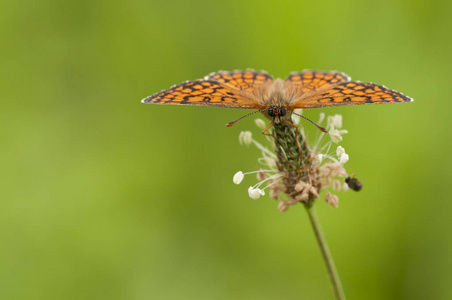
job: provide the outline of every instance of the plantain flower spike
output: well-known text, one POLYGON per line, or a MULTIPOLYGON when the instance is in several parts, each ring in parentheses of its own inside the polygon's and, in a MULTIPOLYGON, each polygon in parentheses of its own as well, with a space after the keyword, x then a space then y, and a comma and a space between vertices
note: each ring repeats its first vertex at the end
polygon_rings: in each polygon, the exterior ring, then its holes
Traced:
MULTIPOLYGON (((348 175, 343 165, 349 161, 349 155, 342 146, 333 146, 343 141, 343 135, 349 132, 343 128, 343 118, 338 114, 326 117, 322 112, 319 118, 319 126, 326 118, 328 133, 315 133, 317 137, 311 146, 306 139, 303 126, 298 128, 282 123, 274 124, 272 134, 266 139, 270 144, 265 146, 253 138, 251 132, 240 132, 239 142, 243 145, 255 145, 263 155, 257 160, 260 165, 259 170, 246 173, 238 172, 234 175, 233 182, 239 185, 247 174, 257 173, 258 183, 248 188, 249 198, 258 199, 266 194, 264 190, 269 189, 269 197, 279 202, 277 207, 279 211, 286 211, 292 206, 301 203, 312 205, 316 199, 322 195, 327 203, 334 208, 339 206, 339 198, 334 192, 348 190, 348 186, 343 182, 348 175)), ((261 129, 267 125, 260 118, 254 122, 261 129)), ((294 124, 298 124, 298 120, 292 120, 294 124)))

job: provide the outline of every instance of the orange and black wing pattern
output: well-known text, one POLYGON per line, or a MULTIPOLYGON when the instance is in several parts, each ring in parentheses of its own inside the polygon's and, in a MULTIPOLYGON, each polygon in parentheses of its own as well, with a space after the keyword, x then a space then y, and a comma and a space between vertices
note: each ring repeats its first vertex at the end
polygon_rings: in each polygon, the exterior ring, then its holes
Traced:
POLYGON ((245 108, 250 109, 257 108, 261 108, 261 106, 251 93, 239 90, 223 83, 207 79, 205 80, 190 81, 174 86, 169 89, 145 98, 141 101, 144 103, 161 104, 207 106, 211 106, 237 108, 245 108))
POLYGON ((395 103, 412 102, 412 99, 396 91, 390 90, 383 86, 371 83, 364 83, 356 81, 354 82, 345 82, 328 86, 324 88, 302 94, 289 105, 288 104, 289 109, 302 108, 310 108, 336 106, 370 104, 395 103))
POLYGON ((252 70, 247 70, 245 71, 240 71, 228 72, 222 71, 208 75, 205 79, 208 80, 213 80, 222 83, 239 90, 243 90, 249 92, 253 92, 261 88, 265 84, 272 81, 274 79, 264 71, 257 72, 252 70))
POLYGON ((322 89, 332 85, 350 81, 350 77, 343 73, 334 71, 327 72, 306 70, 300 73, 291 73, 289 77, 285 81, 287 86, 292 84, 298 94, 303 93, 307 93, 313 91, 322 89))

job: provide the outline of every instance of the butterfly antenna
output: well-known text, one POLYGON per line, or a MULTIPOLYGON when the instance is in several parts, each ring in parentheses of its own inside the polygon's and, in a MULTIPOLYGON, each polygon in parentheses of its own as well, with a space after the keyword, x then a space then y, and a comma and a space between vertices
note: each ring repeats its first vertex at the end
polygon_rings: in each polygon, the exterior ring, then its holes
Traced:
POLYGON ((320 126, 316 123, 309 119, 301 115, 296 113, 293 111, 291 111, 291 113, 296 115, 307 120, 313 124, 323 132, 325 132, 325 133, 329 131, 324 128, 320 126))
POLYGON ((245 115, 234 121, 230 122, 225 125, 228 127, 230 127, 242 119, 256 113, 261 112, 267 109, 268 108, 263 108, 263 109, 256 111, 250 113, 245 115))

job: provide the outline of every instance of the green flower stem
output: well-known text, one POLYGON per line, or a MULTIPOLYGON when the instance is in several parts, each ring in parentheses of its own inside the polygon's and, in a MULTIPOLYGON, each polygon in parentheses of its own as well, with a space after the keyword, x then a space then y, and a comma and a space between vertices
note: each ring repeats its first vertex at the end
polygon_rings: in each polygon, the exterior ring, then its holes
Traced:
POLYGON ((310 221, 313 229, 325 263, 330 279, 335 296, 335 298, 341 300, 345 299, 345 296, 342 287, 340 279, 331 254, 329 249, 324 235, 321 228, 316 211, 314 207, 313 203, 303 203, 306 210, 309 216, 310 221))
MULTIPOLYGON (((320 191, 321 185, 318 173, 318 169, 312 168, 313 164, 313 156, 310 152, 302 133, 293 127, 282 122, 274 124, 273 135, 275 144, 274 148, 277 156, 277 165, 280 172, 284 172, 286 175, 283 179, 283 183, 285 188, 284 192, 293 199, 300 194, 294 187, 300 182, 308 183, 316 190, 316 194, 320 191)), ((345 299, 340 280, 327 244, 314 208, 313 204, 318 195, 311 193, 308 200, 303 203, 308 214, 329 275, 336 299, 341 300, 345 299)))

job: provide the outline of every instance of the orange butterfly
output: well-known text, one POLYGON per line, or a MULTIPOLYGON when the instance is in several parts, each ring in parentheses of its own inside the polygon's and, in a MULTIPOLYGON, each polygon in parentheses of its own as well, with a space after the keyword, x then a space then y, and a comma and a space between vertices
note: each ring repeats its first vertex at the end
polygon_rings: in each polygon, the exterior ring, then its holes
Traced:
MULTIPOLYGON (((258 110, 225 125, 231 126, 241 119, 254 113, 261 112, 272 121, 263 133, 275 123, 283 122, 292 126, 297 126, 289 122, 294 109, 303 108, 312 108, 347 105, 372 104, 412 102, 412 99, 398 92, 390 90, 383 86, 371 83, 364 83, 357 81, 350 81, 350 77, 342 73, 334 71, 326 72, 306 70, 300 73, 292 73, 286 80, 274 79, 264 71, 258 72, 251 70, 241 71, 212 73, 201 80, 188 81, 143 99, 142 103, 187 105, 212 106, 233 108, 254 109, 258 110)), ((327 131, 308 119, 323 131, 327 131)))

